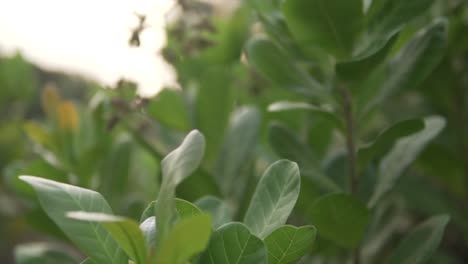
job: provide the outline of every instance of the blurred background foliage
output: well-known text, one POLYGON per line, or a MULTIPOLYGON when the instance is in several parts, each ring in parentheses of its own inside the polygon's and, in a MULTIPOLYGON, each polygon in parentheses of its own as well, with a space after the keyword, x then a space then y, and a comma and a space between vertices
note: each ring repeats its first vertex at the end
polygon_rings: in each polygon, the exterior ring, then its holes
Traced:
MULTIPOLYGON (((279 158, 288 158, 298 162, 303 176, 301 196, 291 221, 295 224, 311 223, 310 204, 324 194, 348 188, 343 178, 345 167, 343 159, 344 139, 337 132, 340 128, 328 116, 312 111, 271 111, 271 104, 278 101, 304 101, 305 95, 284 89, 288 79, 279 73, 272 79, 247 64, 244 48, 249 37, 267 35, 288 49, 288 56, 301 59, 302 52, 290 38, 283 17, 274 11, 280 1, 244 1, 227 15, 219 12, 210 5, 195 1, 180 1, 183 15, 167 27, 168 44, 162 52, 164 57, 175 67, 180 87, 168 87, 152 98, 139 98, 134 84, 123 79, 113 90, 75 76, 45 71, 26 61, 20 54, 0 58, 0 200, 0 259, 2 263, 13 263, 14 252, 22 252, 20 256, 46 255, 57 248, 68 251, 78 259, 81 254, 69 246, 65 237, 40 208, 32 189, 17 179, 20 174, 35 175, 96 190, 102 193, 118 214, 137 218, 146 205, 157 196, 160 179, 158 162, 192 129, 198 129, 207 137, 207 148, 202 167, 178 187, 177 196, 194 202, 208 194, 226 200, 235 219, 241 219, 260 175, 271 162, 279 158), (326 179, 314 177, 315 162, 325 169, 326 179)), ((468 263, 468 91, 468 4, 464 1, 437 0, 426 12, 410 23, 396 39, 395 50, 402 46, 423 26, 438 16, 448 17, 448 41, 440 61, 427 77, 414 87, 397 91, 393 96, 382 101, 379 107, 366 120, 359 144, 370 142, 384 129, 399 121, 437 114, 446 118, 447 125, 440 135, 427 146, 379 209, 379 235, 372 238, 377 247, 393 249, 404 233, 423 219, 436 214, 447 213, 452 219, 439 249, 431 263, 468 263)), ((311 253, 312 258, 303 263, 335 263, 344 250, 322 237, 311 253)), ((307 70, 322 83, 327 83, 327 72, 317 70, 318 65, 306 65, 307 70)), ((369 176, 363 176, 362 193, 376 182, 369 176)), ((372 160, 362 175, 373 175, 378 165, 372 160)), ((375 254, 372 248, 364 248, 363 254, 375 254)))

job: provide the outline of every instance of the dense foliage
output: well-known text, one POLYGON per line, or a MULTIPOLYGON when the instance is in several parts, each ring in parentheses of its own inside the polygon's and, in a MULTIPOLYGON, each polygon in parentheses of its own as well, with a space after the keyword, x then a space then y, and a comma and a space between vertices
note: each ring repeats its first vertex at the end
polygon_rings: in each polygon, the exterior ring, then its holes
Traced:
POLYGON ((229 16, 219 14, 210 5, 195 1, 179 1, 183 15, 167 28, 168 43, 162 54, 176 69, 181 90, 170 86, 152 98, 139 98, 133 84, 123 81, 114 89, 104 89, 86 82, 86 92, 74 93, 68 87, 77 82, 59 82, 43 85, 41 74, 19 56, 0 59, 0 98, 3 115, 0 119, 0 166, 3 175, 0 187, 0 221, 1 225, 0 258, 18 263, 168 263, 172 264, 199 263, 325 263, 468 263, 468 133, 468 4, 462 1, 432 0, 251 0, 242 2, 229 16), (14 256, 2 256, 14 246, 14 256))

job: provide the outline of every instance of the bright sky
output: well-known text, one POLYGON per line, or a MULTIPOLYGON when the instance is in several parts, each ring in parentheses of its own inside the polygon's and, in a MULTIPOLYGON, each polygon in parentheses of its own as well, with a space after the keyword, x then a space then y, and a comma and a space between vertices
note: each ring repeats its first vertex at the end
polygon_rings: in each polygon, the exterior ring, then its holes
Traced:
POLYGON ((174 5, 174 0, 42 0, 0 0, 0 50, 2 54, 13 53, 18 50, 28 59, 47 69, 54 70, 62 70, 80 74, 109 85, 113 85, 122 77, 135 81, 139 84, 141 94, 148 95, 156 93, 162 86, 175 83, 175 75, 170 66, 165 63, 157 52, 165 44, 164 21, 164 13, 174 5), (128 40, 131 34, 131 29, 137 25, 138 20, 133 11, 147 15, 147 23, 151 26, 141 34, 142 46, 138 48, 132 48, 128 46, 128 40))

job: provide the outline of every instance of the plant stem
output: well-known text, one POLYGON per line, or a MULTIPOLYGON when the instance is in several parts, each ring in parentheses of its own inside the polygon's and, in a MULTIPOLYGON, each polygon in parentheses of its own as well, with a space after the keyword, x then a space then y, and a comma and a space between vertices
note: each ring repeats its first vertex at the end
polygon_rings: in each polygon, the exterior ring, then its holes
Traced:
MULTIPOLYGON (((339 84, 339 89, 341 93, 343 100, 343 113, 345 122, 346 132, 346 139, 347 157, 348 159, 347 164, 349 180, 350 190, 353 195, 356 195, 358 190, 357 165, 356 149, 355 136, 355 122, 354 117, 352 100, 352 96, 348 88, 339 84)), ((353 264, 360 264, 360 249, 358 246, 353 252, 353 264)))
POLYGON ((343 98, 343 113, 345 121, 346 135, 346 141, 348 164, 347 163, 349 181, 350 183, 350 190, 352 194, 356 194, 358 189, 357 168, 356 164, 357 162, 356 152, 355 135, 355 122, 353 113, 352 98, 350 91, 344 86, 339 86, 339 88, 343 98))

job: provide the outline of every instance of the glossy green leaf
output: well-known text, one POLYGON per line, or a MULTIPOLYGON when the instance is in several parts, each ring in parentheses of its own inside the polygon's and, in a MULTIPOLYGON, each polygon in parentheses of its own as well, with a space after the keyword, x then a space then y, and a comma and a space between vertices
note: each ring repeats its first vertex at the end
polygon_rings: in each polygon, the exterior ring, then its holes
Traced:
POLYGON ((94 212, 76 211, 67 213, 67 216, 73 219, 90 222, 99 223, 103 226, 117 243, 127 254, 134 262, 141 264, 146 263, 146 252, 145 239, 137 223, 133 220, 126 218, 104 213, 94 212))
POLYGON ((240 223, 230 223, 221 227, 214 232, 210 240, 208 248, 201 257, 200 263, 207 264, 267 264, 267 253, 266 248, 262 240, 253 235, 245 225, 240 223))
POLYGON ((246 54, 250 64, 265 77, 281 88, 289 90, 298 93, 312 96, 322 91, 321 85, 310 76, 301 68, 294 64, 293 60, 289 57, 285 51, 272 42, 266 39, 255 38, 249 41, 246 46, 246 54))
POLYGON ((379 165, 377 183, 373 194, 369 202, 369 207, 374 207, 385 194, 392 189, 397 180, 408 166, 413 162, 428 143, 440 133, 445 126, 445 120, 441 117, 433 116, 424 119, 424 129, 418 132, 398 140, 394 146, 386 156, 382 160, 379 165))
POLYGON ((195 129, 189 133, 183 141, 180 146, 167 155, 161 162, 162 174, 162 182, 159 194, 157 199, 159 202, 155 204, 155 214, 158 224, 158 230, 156 234, 156 245, 165 238, 170 229, 175 216, 175 189, 178 183, 195 171, 202 160, 205 148, 205 139, 203 135, 195 129))
POLYGON ((268 253, 268 264, 294 264, 311 249, 312 245, 315 240, 317 231, 314 226, 306 226, 298 228, 293 226, 286 225, 279 228, 266 237, 264 241, 266 245, 268 253))
POLYGON ((299 168, 296 163, 286 160, 280 160, 269 166, 258 183, 250 204, 245 216, 244 223, 249 227, 253 234, 263 239, 277 228, 286 223, 287 220, 294 207, 299 195, 300 189, 300 177, 299 168))
POLYGON ((207 246, 210 238, 212 225, 210 217, 207 215, 201 214, 184 219, 174 225, 173 229, 168 234, 157 253, 154 263, 186 264, 190 258, 203 251, 207 246))
POLYGON ((348 194, 342 193, 336 193, 334 194, 326 195, 312 204, 311 213, 312 222, 316 227, 320 235, 329 240, 330 240, 343 247, 350 248, 356 248, 362 239, 368 223, 370 214, 365 205, 354 197, 348 194))
POLYGON ((20 264, 74 264, 79 263, 71 257, 65 252, 63 248, 58 247, 43 243, 37 242, 33 243, 22 244, 15 247, 14 253, 15 263, 20 264))
POLYGON ((213 226, 215 229, 231 221, 233 217, 233 211, 226 202, 223 201, 218 198, 211 196, 205 196, 194 202, 202 211, 210 214, 213 220, 213 226))
POLYGON ((228 197, 232 198, 242 194, 243 188, 243 180, 240 176, 245 165, 249 161, 254 150, 259 132, 261 119, 260 113, 257 108, 248 106, 237 109, 231 116, 229 125, 225 135, 223 146, 217 162, 217 165, 214 174, 222 192, 228 197))
POLYGON ((381 65, 372 72, 366 81, 362 84, 362 88, 358 91, 357 104, 358 108, 360 114, 364 114, 371 110, 383 101, 383 100, 401 90, 406 90, 417 86, 426 78, 441 60, 445 50, 447 36, 447 24, 445 20, 440 20, 418 32, 412 40, 402 48, 398 54, 393 58, 387 62, 381 65))
POLYGON ((388 264, 420 264, 425 263, 429 260, 436 250, 440 243, 444 234, 444 230, 450 219, 448 215, 440 215, 431 218, 419 225, 407 235, 394 251, 389 260, 388 264))
POLYGON ((116 242, 112 239, 110 233, 97 223, 79 221, 66 217, 66 212, 73 211, 101 212, 103 213, 112 214, 111 208, 102 196, 98 193, 91 190, 40 178, 32 176, 20 176, 20 179, 28 183, 34 188, 36 192, 42 207, 49 217, 58 225, 74 244, 93 260, 98 263, 121 264, 127 264, 126 258, 116 242))
POLYGON ((362 0, 349 0, 345 1, 339 0, 285 0, 283 6, 283 11, 289 28, 293 36, 306 50, 312 48, 319 48, 340 59, 350 57, 356 38, 362 29, 364 20, 362 0))
POLYGON ((420 119, 412 119, 399 122, 395 124, 381 133, 373 142, 363 147, 358 150, 358 163, 360 168, 364 169, 365 167, 373 158, 378 157, 386 153, 395 143, 399 138, 404 137, 417 132, 424 128, 424 121, 420 119))

